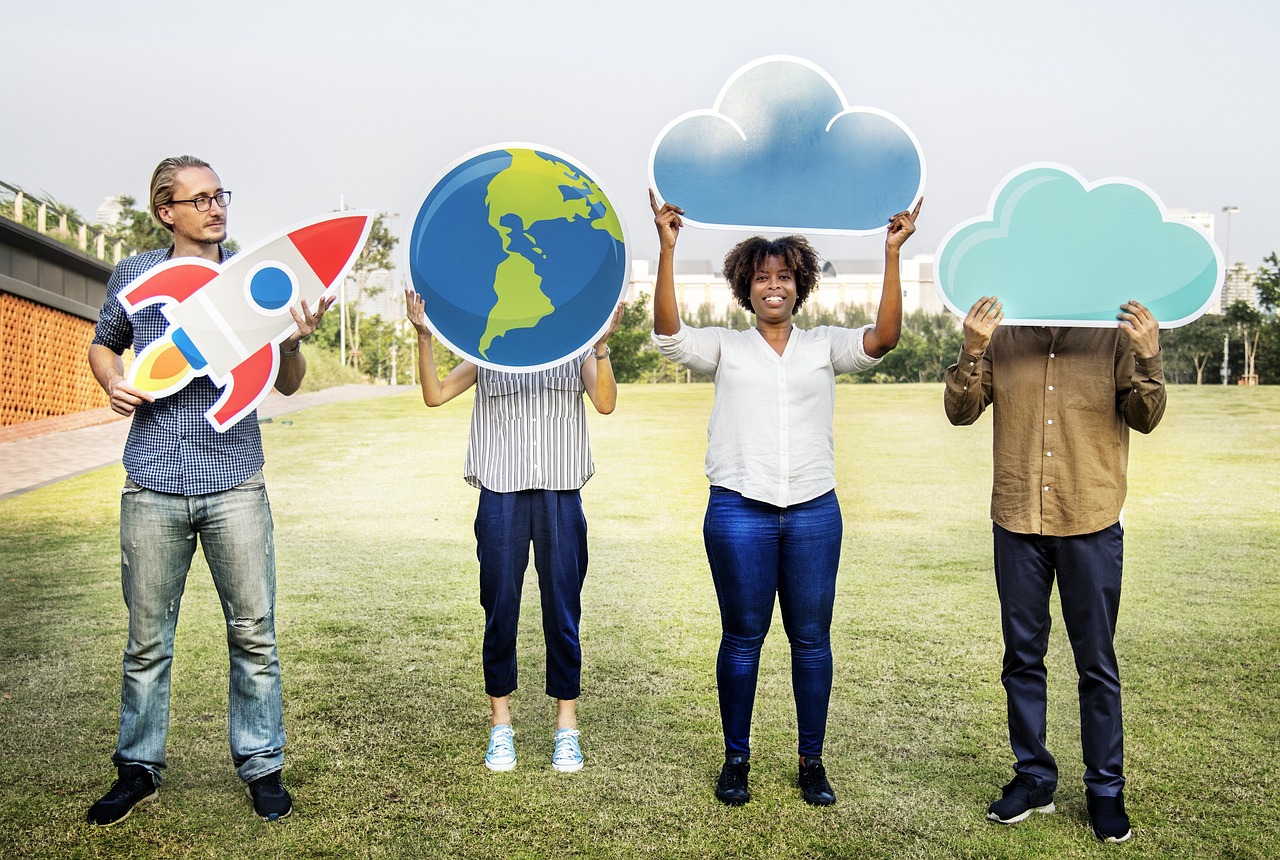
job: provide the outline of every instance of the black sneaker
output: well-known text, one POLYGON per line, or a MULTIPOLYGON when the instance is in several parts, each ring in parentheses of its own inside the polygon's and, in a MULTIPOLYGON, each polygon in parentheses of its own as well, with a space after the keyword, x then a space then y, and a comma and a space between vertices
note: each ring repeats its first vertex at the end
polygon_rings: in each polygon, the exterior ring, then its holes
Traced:
POLYGON ((826 776, 821 757, 801 757, 798 776, 798 783, 805 801, 811 805, 828 806, 836 803, 836 796, 826 776))
POLYGON ((119 765, 118 770, 118 778, 106 794, 91 807, 87 814, 88 823, 100 826, 108 826, 123 820, 128 817, 133 808, 140 803, 157 797, 157 790, 153 776, 146 768, 139 765, 119 765))
POLYGON ((1119 843, 1128 840, 1132 835, 1129 818, 1125 811, 1122 792, 1115 796, 1098 796, 1087 790, 1086 795, 1088 813, 1092 831, 1099 840, 1108 843, 1119 843))
POLYGON ((1049 814, 1055 812, 1053 797, 1057 783, 1042 783, 1025 774, 1019 774, 1003 788, 1002 798, 990 805, 987 818, 992 821, 1007 825, 1023 821, 1034 812, 1049 814))
POLYGON ((748 787, 748 775, 750 767, 750 763, 747 756, 735 755, 727 756, 717 783, 715 793, 717 798, 726 805, 739 806, 747 803, 750 799, 750 793, 748 787))
POLYGON ((288 816, 292 810, 292 802, 289 793, 282 785, 280 771, 276 771, 247 783, 246 792, 252 799, 255 812, 266 821, 275 821, 288 816))

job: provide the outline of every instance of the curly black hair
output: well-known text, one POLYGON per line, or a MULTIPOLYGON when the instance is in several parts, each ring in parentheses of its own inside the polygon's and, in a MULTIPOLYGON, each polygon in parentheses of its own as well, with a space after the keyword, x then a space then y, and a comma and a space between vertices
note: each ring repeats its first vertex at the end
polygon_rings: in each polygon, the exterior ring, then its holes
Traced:
POLYGON ((729 251, 724 259, 723 274, 738 304, 748 311, 754 313, 750 298, 752 280, 765 258, 772 256, 780 257, 792 272, 796 287, 796 302, 793 311, 799 311, 812 290, 816 289, 821 275, 822 259, 804 236, 793 235, 771 240, 758 236, 740 242, 729 251))

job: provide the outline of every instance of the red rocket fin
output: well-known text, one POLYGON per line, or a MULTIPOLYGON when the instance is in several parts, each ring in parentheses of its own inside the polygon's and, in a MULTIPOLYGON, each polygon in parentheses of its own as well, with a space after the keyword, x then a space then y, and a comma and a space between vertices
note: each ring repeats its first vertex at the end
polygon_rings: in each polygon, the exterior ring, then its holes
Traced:
POLYGON ((274 343, 268 343, 233 369, 230 380, 223 389, 220 398, 206 413, 206 417, 217 432, 224 432, 252 411, 267 395, 276 378, 279 365, 278 346, 274 343))
POLYGON ((158 301, 181 302, 189 297, 216 277, 220 271, 217 265, 207 261, 190 261, 185 260, 168 263, 153 269, 129 284, 119 293, 119 300, 129 314, 140 308, 158 301))
POLYGON ((366 235, 372 223, 372 217, 363 213, 336 217, 303 227, 288 234, 290 239, 326 287, 331 286, 350 264, 361 249, 366 235))

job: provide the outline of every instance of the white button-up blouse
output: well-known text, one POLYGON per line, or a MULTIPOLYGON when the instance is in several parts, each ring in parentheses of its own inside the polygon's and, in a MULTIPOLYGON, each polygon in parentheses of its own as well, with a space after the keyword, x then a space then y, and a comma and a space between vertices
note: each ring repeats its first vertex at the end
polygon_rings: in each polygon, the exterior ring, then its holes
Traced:
POLYGON ((705 471, 711 484, 739 492, 745 497, 783 508, 813 499, 835 488, 833 419, 836 373, 863 371, 881 362, 864 352, 863 337, 870 325, 856 329, 820 325, 812 330, 793 329, 783 353, 779 356, 754 327, 743 332, 720 327, 695 328, 683 324, 674 335, 652 335, 665 357, 715 380, 715 397, 709 423, 705 471))

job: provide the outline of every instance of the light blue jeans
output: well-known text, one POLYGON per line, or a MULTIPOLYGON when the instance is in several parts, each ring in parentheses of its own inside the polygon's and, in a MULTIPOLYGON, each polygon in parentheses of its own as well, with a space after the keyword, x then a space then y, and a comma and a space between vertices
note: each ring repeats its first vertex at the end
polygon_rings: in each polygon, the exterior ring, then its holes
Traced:
POLYGON ((112 760, 118 765, 142 765, 159 780, 166 765, 165 749, 169 725, 170 681, 175 632, 185 583, 198 540, 202 545, 225 616, 230 664, 228 731, 231 755, 240 778, 247 782, 282 768, 284 739, 281 682, 274 627, 275 571, 272 517, 261 471, 234 488, 218 493, 190 497, 153 492, 127 479, 121 495, 122 588, 129 615, 129 635, 124 657, 118 745, 112 760))

